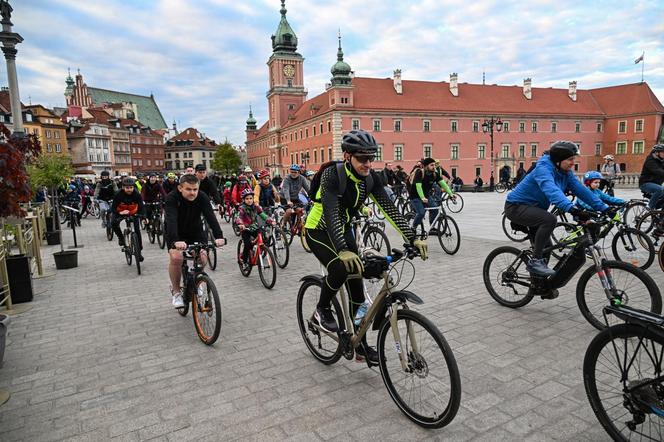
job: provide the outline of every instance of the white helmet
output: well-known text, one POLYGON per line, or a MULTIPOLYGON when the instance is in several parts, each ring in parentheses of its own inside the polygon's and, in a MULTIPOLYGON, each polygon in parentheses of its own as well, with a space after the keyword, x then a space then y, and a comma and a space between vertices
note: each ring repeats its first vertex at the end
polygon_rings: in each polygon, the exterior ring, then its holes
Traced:
POLYGON ((614 161, 614 157, 611 155, 605 155, 604 158, 606 160, 614 161))
POLYGON ((245 173, 250 172, 252 172, 252 170, 250 166, 246 166, 244 169, 244 171, 245 173))

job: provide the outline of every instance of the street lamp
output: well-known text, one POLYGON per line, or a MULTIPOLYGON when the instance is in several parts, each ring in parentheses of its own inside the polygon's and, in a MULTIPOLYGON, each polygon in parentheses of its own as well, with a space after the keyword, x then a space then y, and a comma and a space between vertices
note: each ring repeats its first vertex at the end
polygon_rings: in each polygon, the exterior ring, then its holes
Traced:
POLYGON ((491 170, 491 174, 493 174, 494 168, 494 145, 493 141, 494 137, 494 125, 497 132, 501 132, 503 127, 503 123, 499 117, 493 117, 493 116, 489 119, 485 119, 482 125, 482 129, 484 133, 489 133, 490 137, 490 153, 491 157, 490 160, 491 170))

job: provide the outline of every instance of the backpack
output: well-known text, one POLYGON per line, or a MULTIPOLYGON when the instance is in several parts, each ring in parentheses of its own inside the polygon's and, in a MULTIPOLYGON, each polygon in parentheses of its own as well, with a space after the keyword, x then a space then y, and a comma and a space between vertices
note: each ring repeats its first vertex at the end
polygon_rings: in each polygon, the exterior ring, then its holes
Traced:
MULTIPOLYGON (((330 161, 323 164, 313 177, 310 187, 309 194, 312 201, 319 202, 321 200, 317 198, 317 194, 320 187, 320 183, 323 171, 332 166, 336 166, 337 174, 339 182, 339 190, 338 197, 342 197, 345 192, 347 184, 347 177, 344 168, 344 161, 330 161)), ((370 172, 365 181, 367 188, 367 193, 369 193, 373 187, 373 179, 370 172)))

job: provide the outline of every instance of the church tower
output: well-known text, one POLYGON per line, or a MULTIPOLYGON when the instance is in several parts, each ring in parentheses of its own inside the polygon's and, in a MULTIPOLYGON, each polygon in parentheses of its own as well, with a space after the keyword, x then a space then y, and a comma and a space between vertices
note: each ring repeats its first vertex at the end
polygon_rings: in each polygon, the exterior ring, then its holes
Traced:
POLYGON ((269 90, 267 94, 269 110, 269 122, 268 127, 270 131, 279 130, 287 120, 289 115, 295 111, 306 99, 307 92, 303 84, 303 66, 304 58, 297 52, 297 38, 286 18, 285 0, 281 0, 281 19, 276 31, 272 38, 273 53, 267 63, 269 71, 269 90))
POLYGON ((344 56, 341 44, 341 35, 339 30, 338 39, 337 61, 331 68, 332 77, 330 83, 327 88, 329 103, 330 108, 339 107, 352 107, 354 104, 354 98, 352 80, 352 71, 350 65, 344 61, 344 56))

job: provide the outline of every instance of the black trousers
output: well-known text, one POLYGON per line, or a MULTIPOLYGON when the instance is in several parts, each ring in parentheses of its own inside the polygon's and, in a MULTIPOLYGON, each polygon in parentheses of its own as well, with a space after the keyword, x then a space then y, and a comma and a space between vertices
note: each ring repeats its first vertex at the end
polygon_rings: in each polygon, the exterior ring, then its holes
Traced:
POLYGON ((246 262, 248 261, 250 252, 252 251, 253 241, 256 237, 258 232, 257 230, 251 231, 245 228, 241 233, 243 243, 243 247, 241 259, 246 262))
MULTIPOLYGON (((338 258, 338 254, 326 230, 306 229, 306 235, 307 243, 315 256, 327 268, 327 275, 324 280, 318 304, 319 308, 329 308, 332 299, 344 283, 347 282, 350 297, 352 301, 352 317, 354 317, 357 310, 364 301, 364 292, 362 280, 353 278, 347 281, 348 275, 344 265, 338 258)), ((350 228, 345 234, 345 239, 351 251, 358 253, 357 245, 350 228)))
MULTIPOLYGON (((125 217, 116 213, 113 213, 111 219, 111 225, 114 232, 117 237, 119 242, 124 242, 123 233, 120 224, 125 217)), ((141 251, 143 248, 142 243, 142 239, 140 227, 139 218, 135 216, 133 223, 134 231, 137 233, 139 248, 141 251)))
POLYGON ((539 259, 543 257, 543 249, 551 244, 551 235, 556 225, 557 220, 555 216, 546 210, 538 207, 506 202, 505 207, 505 215, 511 221, 528 227, 530 232, 530 238, 533 243, 533 257, 539 259))

